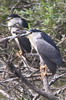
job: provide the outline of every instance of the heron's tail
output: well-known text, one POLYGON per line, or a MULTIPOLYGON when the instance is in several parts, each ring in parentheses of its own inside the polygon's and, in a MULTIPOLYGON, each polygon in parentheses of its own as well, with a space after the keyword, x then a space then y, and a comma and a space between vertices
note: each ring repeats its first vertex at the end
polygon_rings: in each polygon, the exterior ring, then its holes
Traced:
POLYGON ((57 65, 49 60, 50 59, 46 58, 44 60, 47 66, 53 75, 55 74, 57 69, 57 65))

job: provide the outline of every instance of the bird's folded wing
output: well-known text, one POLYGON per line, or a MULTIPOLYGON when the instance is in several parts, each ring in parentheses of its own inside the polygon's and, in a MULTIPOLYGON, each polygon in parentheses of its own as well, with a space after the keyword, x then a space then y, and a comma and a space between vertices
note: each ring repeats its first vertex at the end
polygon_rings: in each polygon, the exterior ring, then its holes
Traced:
POLYGON ((42 58, 44 58, 44 55, 46 57, 52 62, 58 65, 61 65, 62 63, 62 59, 59 51, 55 49, 57 48, 54 47, 49 43, 43 39, 38 39, 38 41, 36 41, 37 49, 42 58))

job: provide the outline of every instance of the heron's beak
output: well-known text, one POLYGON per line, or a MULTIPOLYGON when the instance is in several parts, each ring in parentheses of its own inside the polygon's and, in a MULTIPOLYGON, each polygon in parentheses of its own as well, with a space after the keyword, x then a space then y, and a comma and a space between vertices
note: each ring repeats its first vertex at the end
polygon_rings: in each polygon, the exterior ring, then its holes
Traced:
POLYGON ((28 31, 25 33, 30 35, 32 32, 30 31, 28 31))
POLYGON ((5 20, 8 21, 12 19, 14 18, 11 17, 9 17, 5 20))
POLYGON ((26 32, 27 38, 31 38, 32 31, 28 31, 26 32))

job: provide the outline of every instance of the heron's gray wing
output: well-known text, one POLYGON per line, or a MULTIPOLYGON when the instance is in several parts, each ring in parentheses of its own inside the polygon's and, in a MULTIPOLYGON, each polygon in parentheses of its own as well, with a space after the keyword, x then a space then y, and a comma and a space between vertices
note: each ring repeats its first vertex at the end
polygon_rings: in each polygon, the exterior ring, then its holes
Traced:
POLYGON ((62 59, 60 54, 58 50, 55 49, 57 48, 54 48, 51 44, 47 42, 43 39, 38 38, 37 42, 36 40, 37 49, 42 58, 44 59, 44 57, 46 57, 52 62, 58 65, 61 65, 62 63, 62 59))
POLYGON ((43 32, 41 32, 41 37, 46 41, 52 45, 52 46, 56 48, 56 50, 58 50, 60 52, 58 47, 56 45, 53 40, 50 36, 43 32))
MULTIPOLYGON (((44 56, 42 57, 45 63, 49 69, 52 73, 53 74, 57 73, 56 72, 57 66, 57 64, 54 64, 56 63, 49 61, 51 60, 47 59, 49 58, 44 56)), ((40 61, 41 61, 41 60, 40 59, 40 61)))

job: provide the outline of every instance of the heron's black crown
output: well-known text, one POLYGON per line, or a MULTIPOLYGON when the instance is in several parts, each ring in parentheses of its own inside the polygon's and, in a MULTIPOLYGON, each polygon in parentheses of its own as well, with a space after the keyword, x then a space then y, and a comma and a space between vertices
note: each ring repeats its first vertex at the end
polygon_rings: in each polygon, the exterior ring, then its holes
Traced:
POLYGON ((16 17, 22 18, 18 15, 16 14, 12 14, 7 17, 18 18, 16 17))

